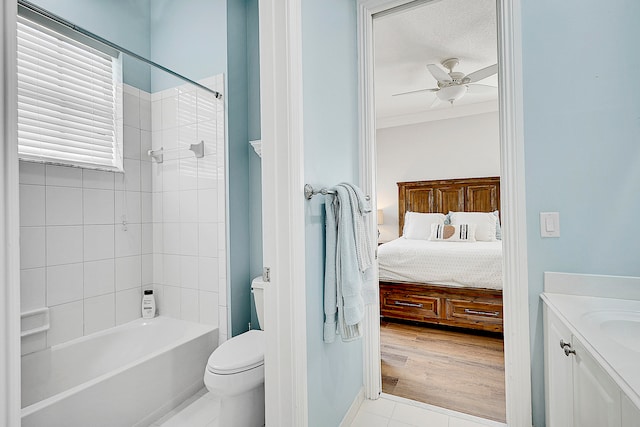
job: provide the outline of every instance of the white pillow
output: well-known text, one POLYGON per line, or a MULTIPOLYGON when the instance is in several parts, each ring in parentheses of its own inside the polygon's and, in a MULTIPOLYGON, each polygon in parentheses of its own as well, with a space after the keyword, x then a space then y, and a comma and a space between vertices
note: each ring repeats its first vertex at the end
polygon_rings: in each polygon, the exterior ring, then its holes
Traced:
POLYGON ((476 226, 475 224, 460 224, 454 225, 436 224, 432 224, 431 233, 429 240, 434 241, 468 242, 475 242, 476 240, 475 236, 476 226))
POLYGON ((403 237, 407 239, 422 240, 426 240, 430 238, 432 224, 444 224, 445 215, 440 213, 428 213, 406 212, 403 230, 403 237))
POLYGON ((475 224, 476 228, 475 237, 477 241, 496 241, 496 228, 497 218, 493 213, 473 212, 450 212, 449 214, 452 225, 465 224, 475 224))

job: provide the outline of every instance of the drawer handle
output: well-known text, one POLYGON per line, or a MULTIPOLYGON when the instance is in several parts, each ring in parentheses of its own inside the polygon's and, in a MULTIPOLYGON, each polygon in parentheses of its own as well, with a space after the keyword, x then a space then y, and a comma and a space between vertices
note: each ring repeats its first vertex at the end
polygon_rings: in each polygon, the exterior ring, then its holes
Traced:
POLYGON ((414 307, 418 308, 422 308, 423 306, 423 304, 419 303, 411 303, 399 301, 395 301, 394 304, 400 306, 414 307))
POLYGON ((470 309, 466 309, 464 310, 465 314, 470 314, 488 316, 495 317, 499 315, 501 313, 496 311, 492 312, 475 310, 470 309))

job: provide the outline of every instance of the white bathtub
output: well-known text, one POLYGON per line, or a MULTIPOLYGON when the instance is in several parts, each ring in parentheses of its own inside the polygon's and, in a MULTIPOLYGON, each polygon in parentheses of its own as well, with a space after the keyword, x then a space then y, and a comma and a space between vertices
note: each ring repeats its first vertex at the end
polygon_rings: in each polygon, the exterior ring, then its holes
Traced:
POLYGON ((187 397, 203 387, 203 375, 207 359, 218 343, 218 331, 215 327, 163 317, 148 320, 141 319, 46 349, 22 356, 22 427, 75 427, 94 426, 117 427, 146 426, 176 406, 187 397))

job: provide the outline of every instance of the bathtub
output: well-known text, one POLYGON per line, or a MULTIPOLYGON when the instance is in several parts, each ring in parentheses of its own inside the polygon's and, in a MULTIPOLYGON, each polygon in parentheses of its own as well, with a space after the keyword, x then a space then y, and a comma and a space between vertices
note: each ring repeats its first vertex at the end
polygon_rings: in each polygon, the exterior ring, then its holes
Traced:
POLYGON ((218 343, 218 331, 215 327, 163 317, 151 319, 139 319, 117 327, 86 336, 22 357, 22 427, 72 427, 97 426, 114 427, 147 426, 203 387, 203 373, 209 356, 218 343))

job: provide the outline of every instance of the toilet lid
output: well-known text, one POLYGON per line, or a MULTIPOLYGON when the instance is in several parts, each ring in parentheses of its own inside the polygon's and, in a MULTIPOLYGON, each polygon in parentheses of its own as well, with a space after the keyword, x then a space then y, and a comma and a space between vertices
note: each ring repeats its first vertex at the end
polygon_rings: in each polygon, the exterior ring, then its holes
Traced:
POLYGON ((228 340, 219 346, 211 355, 208 360, 207 369, 211 372, 221 374, 232 374, 248 370, 259 366, 264 363, 264 351, 265 345, 264 336, 264 332, 260 330, 251 330, 228 340))

